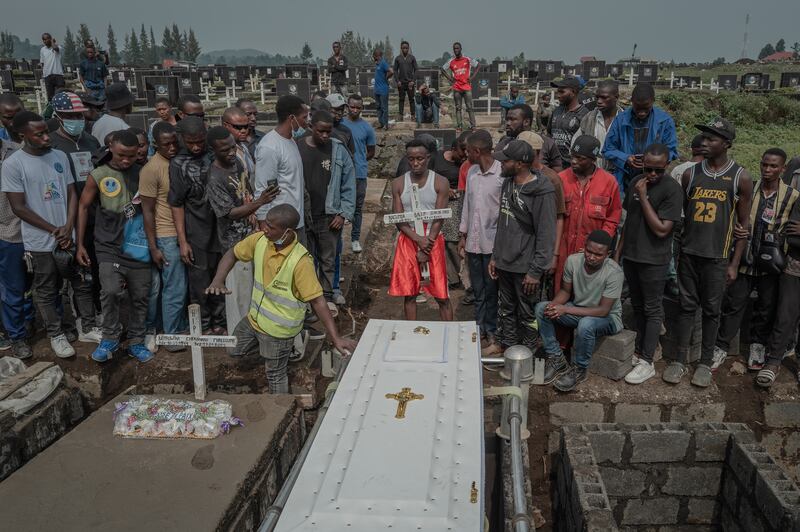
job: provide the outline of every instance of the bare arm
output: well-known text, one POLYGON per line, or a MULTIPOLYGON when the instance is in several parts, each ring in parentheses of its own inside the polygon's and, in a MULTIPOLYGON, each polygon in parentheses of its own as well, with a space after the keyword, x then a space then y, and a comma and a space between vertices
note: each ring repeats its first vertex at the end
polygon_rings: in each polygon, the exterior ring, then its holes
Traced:
MULTIPOLYGON (((435 205, 435 209, 446 209, 449 199, 449 184, 446 178, 437 174, 434 174, 435 180, 435 189, 437 193, 437 197, 435 205)), ((429 235, 431 240, 435 240, 440 232, 443 223, 443 219, 437 219, 432 222, 429 229, 429 235)))
POLYGON ((325 328, 329 336, 331 342, 338 351, 343 355, 350 355, 354 351, 357 344, 354 340, 342 338, 339 333, 326 301, 323 296, 319 296, 308 302, 311 306, 325 328))
POLYGON ((181 258, 184 263, 189 264, 193 263, 194 261, 193 251, 187 240, 185 226, 185 211, 184 207, 177 207, 171 206, 171 210, 173 215, 173 219, 181 252, 181 258))
POLYGON ((37 228, 50 233, 54 233, 57 227, 49 223, 27 206, 24 192, 6 192, 11 208, 15 215, 23 221, 37 228))
POLYGON ((566 307, 565 313, 571 315, 585 317, 583 316, 594 317, 604 317, 608 316, 613 305, 616 300, 612 298, 602 297, 598 306, 590 307, 584 307, 572 306, 566 307))
POLYGON ((84 240, 88 218, 89 209, 94 202, 98 191, 98 188, 93 176, 90 174, 87 179, 79 202, 77 221, 77 244, 76 259, 78 263, 84 266, 89 266, 91 261, 85 246, 84 240))
POLYGON ((210 286, 206 288, 205 292, 208 294, 217 295, 225 295, 230 293, 230 291, 225 285, 225 281, 229 273, 233 268, 237 261, 233 248, 231 248, 223 255, 218 264, 217 270, 214 277, 211 282, 210 286))
POLYGON ((144 230, 148 240, 148 245, 152 261, 158 268, 162 268, 167 263, 161 251, 157 246, 156 232, 155 227, 155 215, 156 199, 140 195, 142 210, 144 230))
POLYGON ((635 188, 638 193, 640 205, 644 219, 650 229, 654 233, 660 238, 664 238, 669 235, 673 228, 674 222, 670 220, 661 220, 649 200, 647 193, 647 189, 646 185, 647 181, 644 177, 636 182, 635 188))
MULTIPOLYGON (((749 215, 752 203, 753 187, 753 182, 751 177, 747 171, 743 170, 739 180, 739 185, 737 193, 739 197, 736 207, 736 214, 738 223, 741 227, 749 229, 749 215)), ((747 239, 738 239, 736 242, 732 259, 728 269, 728 279, 729 283, 735 281, 737 271, 743 254, 747 245, 747 239)))
MULTIPOLYGON (((429 251, 432 246, 432 240, 428 241, 423 235, 418 235, 415 231, 412 225, 407 222, 403 222, 395 224, 399 231, 416 243, 418 247, 424 251, 429 251)), ((401 197, 404 179, 403 176, 393 179, 392 186, 392 213, 400 213, 404 212, 401 197)))
POLYGON ((372 146, 367 146, 366 151, 366 159, 369 160, 373 159, 375 155, 375 145, 370 145, 372 146))

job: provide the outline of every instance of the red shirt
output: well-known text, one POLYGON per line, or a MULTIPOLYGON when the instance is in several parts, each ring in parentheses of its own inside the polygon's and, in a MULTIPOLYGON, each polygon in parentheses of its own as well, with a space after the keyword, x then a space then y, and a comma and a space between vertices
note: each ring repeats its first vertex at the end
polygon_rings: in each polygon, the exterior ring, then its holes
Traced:
POLYGON ((449 69, 452 73, 453 81, 452 90, 460 92, 471 91, 470 75, 471 69, 477 66, 478 62, 462 55, 460 58, 451 58, 445 66, 445 70, 449 69))
POLYGON ((555 277, 556 291, 560 287, 564 264, 569 255, 583 250, 588 234, 601 228, 614 238, 621 218, 622 210, 620 194, 616 178, 605 170, 597 168, 594 174, 589 178, 584 187, 581 186, 572 169, 569 168, 559 173, 562 181, 566 212, 555 277))
POLYGON ((460 167, 459 172, 457 190, 462 191, 466 190, 467 175, 469 168, 473 165, 467 160, 462 163, 460 167))

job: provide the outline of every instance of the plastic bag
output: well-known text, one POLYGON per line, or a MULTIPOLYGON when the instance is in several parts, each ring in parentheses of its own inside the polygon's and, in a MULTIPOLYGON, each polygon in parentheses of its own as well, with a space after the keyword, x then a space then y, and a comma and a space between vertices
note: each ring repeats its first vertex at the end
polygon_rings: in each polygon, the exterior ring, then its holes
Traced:
POLYGON ((214 439, 221 434, 227 434, 233 426, 243 425, 241 420, 233 416, 231 404, 225 401, 217 400, 201 403, 183 400, 157 398, 146 396, 132 396, 130 400, 115 404, 113 435, 129 438, 173 438, 214 439))

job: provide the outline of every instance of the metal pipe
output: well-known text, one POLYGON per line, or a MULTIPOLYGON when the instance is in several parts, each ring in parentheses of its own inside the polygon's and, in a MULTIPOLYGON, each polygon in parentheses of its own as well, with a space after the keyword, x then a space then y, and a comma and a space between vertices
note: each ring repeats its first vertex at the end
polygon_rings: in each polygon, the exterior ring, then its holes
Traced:
MULTIPOLYGON (((512 520, 512 526, 516 532, 530 532, 532 525, 527 510, 527 500, 524 487, 524 471, 521 446, 523 442, 521 435, 521 400, 515 395, 510 395, 510 410, 509 414, 512 478, 512 486, 514 513, 512 520)), ((520 387, 523 362, 533 356, 529 349, 515 349, 508 358, 512 360, 511 371, 511 386, 520 387)))
POLYGON ((505 359, 501 357, 500 358, 494 357, 482 357, 481 359, 481 363, 486 364, 503 364, 505 363, 505 359))
MULTIPOLYGON (((335 393, 335 391, 326 396, 325 400, 319 410, 317 419, 287 476, 273 503, 267 510, 265 517, 258 528, 258 532, 272 532, 276 527, 281 514, 306 459, 335 393)), ((350 356, 342 357, 339 370, 336 377, 331 383, 339 383, 350 360, 350 356)))

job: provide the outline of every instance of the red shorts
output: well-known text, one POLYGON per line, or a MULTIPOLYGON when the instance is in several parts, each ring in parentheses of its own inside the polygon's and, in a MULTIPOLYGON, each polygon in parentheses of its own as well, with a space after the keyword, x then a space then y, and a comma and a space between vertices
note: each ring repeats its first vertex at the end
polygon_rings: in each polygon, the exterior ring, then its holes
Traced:
POLYGON ((388 294, 392 296, 417 296, 420 292, 420 288, 436 299, 445 299, 449 298, 443 235, 439 234, 434 242, 429 262, 430 282, 426 285, 422 286, 420 267, 416 257, 418 247, 406 234, 400 233, 397 240, 393 266, 388 294))

